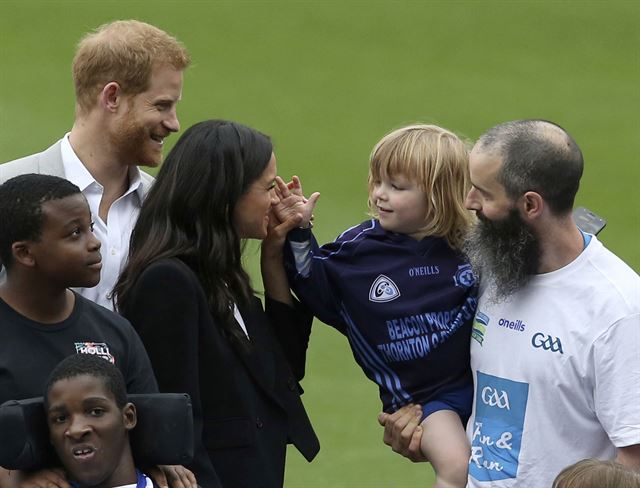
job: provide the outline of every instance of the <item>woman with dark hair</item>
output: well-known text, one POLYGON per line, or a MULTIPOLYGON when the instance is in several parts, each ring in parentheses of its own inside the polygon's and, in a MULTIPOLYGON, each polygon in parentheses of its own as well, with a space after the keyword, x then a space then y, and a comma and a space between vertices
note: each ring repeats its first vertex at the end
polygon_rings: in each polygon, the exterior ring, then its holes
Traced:
POLYGON ((131 238, 129 260, 114 291, 119 311, 132 322, 146 347, 162 392, 187 392, 191 397, 194 411, 195 457, 190 467, 202 487, 282 487, 287 443, 293 443, 309 462, 320 448, 300 398, 299 380, 303 377, 305 356, 312 319, 291 297, 280 257, 285 234, 300 223, 297 215, 280 223, 273 211, 279 199, 275 194, 276 163, 269 137, 243 125, 212 119, 192 126, 181 136, 163 164, 144 203, 131 238), (266 313, 254 293, 241 261, 243 239, 263 239, 262 253, 270 258, 262 260, 266 313))

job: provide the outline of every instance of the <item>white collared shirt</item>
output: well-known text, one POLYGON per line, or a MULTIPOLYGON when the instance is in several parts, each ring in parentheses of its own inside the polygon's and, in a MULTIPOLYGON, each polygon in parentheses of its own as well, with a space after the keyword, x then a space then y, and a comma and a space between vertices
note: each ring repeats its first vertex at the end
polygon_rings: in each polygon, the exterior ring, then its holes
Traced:
POLYGON ((109 209, 106 223, 99 217, 99 208, 104 189, 101 184, 97 182, 77 156, 69 141, 69 132, 61 140, 61 150, 64 169, 66 179, 78 186, 88 201, 94 223, 94 234, 101 241, 102 266, 100 282, 97 286, 90 288, 77 288, 76 291, 86 298, 111 310, 114 309, 111 293, 124 266, 128 255, 130 237, 139 213, 142 202, 149 189, 142 181, 138 167, 132 165, 129 170, 129 178, 130 184, 125 194, 116 200, 109 209))
POLYGON ((248 338, 250 338, 248 332, 246 325, 242 317, 239 309, 235 303, 233 305, 233 311, 234 317, 240 327, 248 338))

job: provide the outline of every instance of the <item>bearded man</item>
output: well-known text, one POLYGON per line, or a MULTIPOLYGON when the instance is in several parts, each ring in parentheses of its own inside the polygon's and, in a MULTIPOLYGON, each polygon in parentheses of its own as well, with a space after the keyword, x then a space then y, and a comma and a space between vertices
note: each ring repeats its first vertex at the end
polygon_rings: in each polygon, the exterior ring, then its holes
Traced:
POLYGON ((175 107, 182 95, 183 72, 190 63, 189 54, 181 43, 157 27, 134 20, 109 22, 88 34, 79 42, 72 67, 76 98, 75 120, 70 132, 43 152, 0 165, 0 183, 20 174, 33 173, 48 174, 65 178, 78 186, 87 199, 95 222, 94 231, 101 243, 103 265, 99 284, 95 287, 76 290, 85 297, 112 310, 114 306, 110 295, 128 254, 129 239, 143 200, 153 181, 152 177, 138 169, 138 165, 155 167, 161 163, 164 137, 180 129, 175 107))
MULTIPOLYGON (((482 135, 470 153, 471 188, 465 204, 478 215, 478 223, 465 244, 467 256, 481 279, 480 299, 471 338, 471 363, 475 385, 473 411, 466 429, 472 446, 467 486, 475 488, 549 487, 561 469, 584 458, 611 459, 640 471, 640 277, 592 235, 581 232, 572 218, 572 209, 583 169, 583 155, 572 137, 558 125, 542 120, 521 120, 498 125, 482 135)), ((391 416, 381 415, 380 421, 385 427, 385 442, 414 461, 421 460, 415 448, 419 433, 410 407, 391 416)))

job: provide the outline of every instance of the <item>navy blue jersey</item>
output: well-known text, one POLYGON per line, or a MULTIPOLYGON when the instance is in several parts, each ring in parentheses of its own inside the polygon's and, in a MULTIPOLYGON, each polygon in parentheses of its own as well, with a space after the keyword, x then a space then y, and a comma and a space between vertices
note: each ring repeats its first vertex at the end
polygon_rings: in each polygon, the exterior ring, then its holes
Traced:
POLYGON ((289 234, 285 263, 293 290, 320 320, 336 328, 348 337, 355 359, 369 378, 378 384, 384 411, 391 412, 408 403, 424 404, 447 392, 469 387, 472 382, 469 363, 470 329, 477 303, 477 289, 470 265, 440 237, 427 237, 418 241, 406 235, 385 231, 376 220, 369 220, 346 231, 333 242, 319 247, 310 230, 297 229, 289 234))

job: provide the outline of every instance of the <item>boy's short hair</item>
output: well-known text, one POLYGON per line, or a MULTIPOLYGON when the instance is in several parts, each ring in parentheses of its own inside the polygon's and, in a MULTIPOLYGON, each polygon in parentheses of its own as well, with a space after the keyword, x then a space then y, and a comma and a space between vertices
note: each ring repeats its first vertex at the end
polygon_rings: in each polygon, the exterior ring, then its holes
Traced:
POLYGON ((384 136, 375 146, 371 154, 368 181, 370 213, 376 218, 375 202, 370 200, 375 181, 383 177, 402 175, 414 181, 426 193, 428 214, 424 229, 427 234, 444 238, 452 248, 460 249, 464 236, 473 222, 473 216, 465 207, 465 199, 470 187, 468 160, 469 149, 467 144, 452 132, 435 125, 421 124, 413 124, 393 131, 384 136))
POLYGON ((56 176, 35 174, 24 174, 10 179, 0 186, 0 262, 9 270, 13 263, 12 246, 17 241, 27 240, 36 242, 40 239, 43 223, 42 204, 49 201, 56 200, 80 193, 80 189, 68 180, 56 176))
POLYGON ((45 407, 48 408, 48 396, 51 389, 56 382, 85 375, 97 378, 102 380, 105 389, 113 395, 116 404, 121 410, 127 404, 127 395, 125 381, 119 369, 107 360, 98 356, 90 354, 74 354, 64 359, 54 368, 47 381, 44 393, 44 397, 45 407))
POLYGON ((117 82, 126 95, 135 95, 148 89, 153 68, 168 66, 180 71, 184 70, 190 63, 190 57, 185 47, 173 37, 157 27, 135 20, 121 20, 102 25, 83 37, 78 44, 72 67, 77 104, 81 112, 89 112, 95 105, 97 96, 105 85, 113 81, 117 82))

